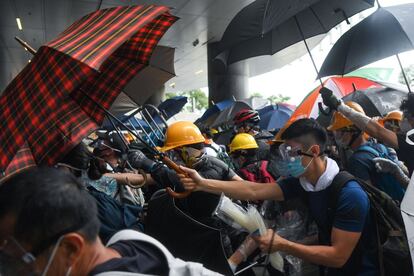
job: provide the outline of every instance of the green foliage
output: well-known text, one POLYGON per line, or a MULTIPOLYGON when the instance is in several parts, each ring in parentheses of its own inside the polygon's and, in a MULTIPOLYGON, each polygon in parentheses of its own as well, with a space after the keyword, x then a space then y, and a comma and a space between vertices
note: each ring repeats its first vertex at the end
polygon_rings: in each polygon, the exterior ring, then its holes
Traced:
MULTIPOLYGON (((407 77, 408 82, 410 86, 414 84, 414 65, 410 65, 409 67, 404 68, 404 71, 407 77)), ((402 72, 400 72, 398 79, 398 80, 401 84, 406 85, 402 72)))
POLYGON ((259 92, 253 92, 252 94, 251 92, 251 97, 264 98, 262 94, 259 92))
POLYGON ((184 96, 188 97, 188 102, 186 106, 184 107, 187 111, 194 112, 195 110, 199 110, 206 109, 208 106, 208 98, 206 94, 201 90, 199 89, 194 89, 196 90, 192 90, 184 92, 170 92, 165 94, 165 98, 167 99, 172 98, 176 96, 184 96))
POLYGON ((271 104, 287 102, 288 101, 292 98, 291 97, 282 95, 283 94, 279 94, 275 95, 271 95, 271 96, 267 98, 271 103, 271 104))

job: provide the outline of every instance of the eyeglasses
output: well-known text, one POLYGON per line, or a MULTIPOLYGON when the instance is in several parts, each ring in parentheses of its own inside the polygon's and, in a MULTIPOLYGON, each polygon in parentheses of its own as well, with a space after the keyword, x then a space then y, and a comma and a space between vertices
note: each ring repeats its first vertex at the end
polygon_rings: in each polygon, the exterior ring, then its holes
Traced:
POLYGON ((18 273, 20 275, 27 274, 22 272, 28 272, 33 270, 33 265, 36 259, 33 253, 26 251, 14 237, 10 237, 3 241, 0 247, 0 266, 2 270, 9 271, 14 273, 18 273))

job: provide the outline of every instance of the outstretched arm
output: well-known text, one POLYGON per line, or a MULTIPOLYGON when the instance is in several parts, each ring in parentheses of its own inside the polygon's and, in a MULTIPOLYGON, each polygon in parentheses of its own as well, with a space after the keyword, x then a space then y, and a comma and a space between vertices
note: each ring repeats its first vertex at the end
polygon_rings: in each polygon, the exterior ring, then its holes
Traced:
POLYGON ((232 181, 222 181, 202 178, 195 170, 184 167, 181 167, 186 174, 187 175, 181 174, 179 176, 184 187, 188 190, 201 191, 218 194, 223 193, 229 197, 234 199, 247 200, 263 200, 270 199, 282 201, 283 199, 283 193, 280 187, 277 183, 256 183, 242 180, 232 181))
POLYGON ((324 104, 330 108, 338 111, 354 123, 358 128, 367 133, 371 136, 381 141, 387 145, 393 148, 398 149, 398 140, 397 135, 393 132, 383 127, 377 122, 364 114, 358 112, 354 110, 346 105, 334 95, 332 91, 324 87, 322 87, 320 91, 324 104))

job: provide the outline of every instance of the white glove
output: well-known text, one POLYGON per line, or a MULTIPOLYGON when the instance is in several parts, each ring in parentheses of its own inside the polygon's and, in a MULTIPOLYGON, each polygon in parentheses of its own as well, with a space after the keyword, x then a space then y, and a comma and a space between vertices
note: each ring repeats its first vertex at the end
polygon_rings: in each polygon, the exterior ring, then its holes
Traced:
POLYGON ((378 157, 373 159, 377 171, 380 172, 385 173, 389 173, 394 176, 401 185, 402 187, 406 188, 410 180, 398 164, 390 160, 385 158, 378 157))

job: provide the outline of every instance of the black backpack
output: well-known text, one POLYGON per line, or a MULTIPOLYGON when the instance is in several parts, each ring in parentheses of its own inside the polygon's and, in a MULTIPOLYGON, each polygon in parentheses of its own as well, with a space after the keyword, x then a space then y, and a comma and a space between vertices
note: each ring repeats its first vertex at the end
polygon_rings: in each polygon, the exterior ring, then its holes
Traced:
POLYGON ((331 193, 328 210, 333 221, 333 216, 342 187, 351 180, 357 181, 367 194, 370 201, 370 212, 377 234, 378 257, 380 265, 380 271, 382 276, 388 275, 397 276, 404 276, 412 273, 412 265, 409 247, 405 231, 405 227, 399 207, 393 199, 385 193, 369 184, 345 171, 341 171, 334 179, 330 187, 330 193, 331 193))

